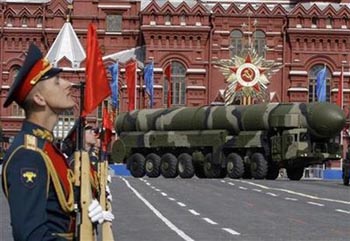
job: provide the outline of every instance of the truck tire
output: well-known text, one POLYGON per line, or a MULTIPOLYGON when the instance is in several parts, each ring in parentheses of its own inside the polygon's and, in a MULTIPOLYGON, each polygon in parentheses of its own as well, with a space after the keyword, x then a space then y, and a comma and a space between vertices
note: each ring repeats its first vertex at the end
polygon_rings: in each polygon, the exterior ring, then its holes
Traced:
POLYGON ((177 175, 177 159, 174 155, 170 153, 165 153, 161 158, 161 166, 160 164, 161 174, 166 178, 175 178, 177 175))
POLYGON ((267 172, 266 179, 270 180, 274 180, 277 179, 277 178, 279 174, 279 166, 275 163, 270 162, 268 166, 268 170, 267 172))
POLYGON ((236 153, 231 153, 227 156, 226 160, 227 164, 226 165, 227 176, 233 179, 238 179, 242 177, 244 173, 244 164, 242 159, 241 156, 236 153))
POLYGON ((298 167, 296 168, 287 168, 287 175, 290 180, 293 180, 298 181, 302 178, 304 171, 304 167, 298 167))
POLYGON ((206 160, 203 167, 204 173, 204 175, 208 178, 219 178, 221 175, 221 166, 219 165, 212 164, 212 153, 208 153, 205 158, 206 160))
POLYGON ((195 175, 199 178, 206 178, 205 174, 204 173, 204 169, 203 165, 194 163, 194 169, 195 175))
POLYGON ((151 178, 155 178, 160 176, 160 158, 157 154, 153 153, 151 153, 146 156, 145 165, 145 167, 146 175, 151 178))
POLYGON ((137 178, 143 177, 145 174, 145 159, 143 155, 139 153, 133 153, 127 160, 127 166, 132 176, 136 177, 137 178))
POLYGON ((180 177, 183 178, 192 178, 194 175, 194 169, 192 161, 192 156, 187 153, 183 153, 179 155, 178 160, 177 171, 180 177))
POLYGON ((261 153, 257 152, 253 154, 250 159, 250 166, 252 178, 259 179, 263 179, 266 177, 267 171, 267 162, 263 155, 261 153))

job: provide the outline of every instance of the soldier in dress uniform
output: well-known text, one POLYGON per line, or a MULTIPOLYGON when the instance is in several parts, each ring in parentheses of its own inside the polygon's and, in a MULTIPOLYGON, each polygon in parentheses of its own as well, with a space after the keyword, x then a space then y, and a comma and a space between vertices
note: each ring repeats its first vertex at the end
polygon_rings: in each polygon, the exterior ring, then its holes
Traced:
MULTIPOLYGON (((13 236, 15 241, 72 240, 74 235, 74 214, 73 210, 74 198, 72 185, 73 174, 68 165, 66 158, 55 146, 52 131, 58 119, 58 115, 64 111, 73 108, 75 104, 72 97, 71 90, 72 84, 59 76, 61 69, 55 68, 44 58, 37 46, 31 44, 24 62, 15 79, 9 91, 4 107, 7 107, 14 101, 25 110, 25 118, 22 128, 7 151, 4 160, 2 180, 2 186, 9 203, 13 236)), ((92 222, 102 223, 105 217, 101 207, 95 199, 89 206, 89 216, 92 222)))

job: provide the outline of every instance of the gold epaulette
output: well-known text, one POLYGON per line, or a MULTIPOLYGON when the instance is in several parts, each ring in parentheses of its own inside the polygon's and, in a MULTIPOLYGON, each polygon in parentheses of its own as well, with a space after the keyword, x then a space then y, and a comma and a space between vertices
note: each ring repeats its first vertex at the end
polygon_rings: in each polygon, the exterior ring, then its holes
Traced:
POLYGON ((27 149, 33 150, 37 150, 37 139, 36 137, 32 135, 27 134, 25 135, 24 136, 24 147, 27 149))

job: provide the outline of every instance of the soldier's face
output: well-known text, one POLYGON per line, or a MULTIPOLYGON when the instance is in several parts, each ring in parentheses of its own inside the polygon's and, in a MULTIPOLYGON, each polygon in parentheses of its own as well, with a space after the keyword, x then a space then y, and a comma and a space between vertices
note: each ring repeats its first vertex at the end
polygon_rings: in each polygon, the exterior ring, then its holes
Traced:
POLYGON ((44 98, 46 103, 55 113, 59 113, 65 110, 73 108, 76 104, 72 96, 72 83, 58 76, 55 76, 51 78, 40 82, 37 84, 41 84, 40 93, 44 98))

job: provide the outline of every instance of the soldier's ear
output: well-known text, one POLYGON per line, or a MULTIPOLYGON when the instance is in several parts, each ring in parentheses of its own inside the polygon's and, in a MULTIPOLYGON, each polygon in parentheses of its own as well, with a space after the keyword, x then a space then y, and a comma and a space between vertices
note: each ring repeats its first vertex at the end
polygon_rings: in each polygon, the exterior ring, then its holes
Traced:
POLYGON ((34 93, 33 97, 33 101, 38 105, 41 106, 45 106, 46 104, 45 98, 43 97, 39 91, 35 92, 37 93, 34 93))

